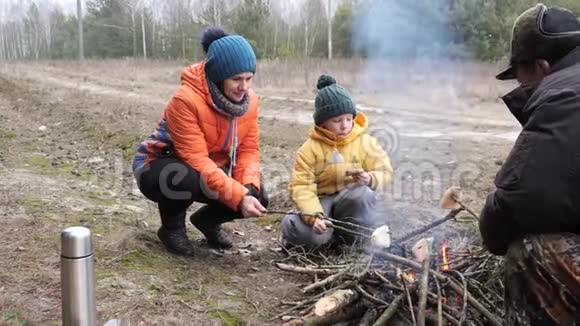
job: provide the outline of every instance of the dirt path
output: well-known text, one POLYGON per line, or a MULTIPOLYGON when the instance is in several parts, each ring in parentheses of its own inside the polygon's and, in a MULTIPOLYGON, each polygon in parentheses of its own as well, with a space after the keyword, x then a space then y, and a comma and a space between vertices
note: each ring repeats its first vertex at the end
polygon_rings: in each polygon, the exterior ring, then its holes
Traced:
MULTIPOLYGON (((199 241, 200 235, 191 230, 197 249, 194 259, 174 257, 161 250, 155 232, 159 224, 155 207, 140 195, 131 176, 129 161, 136 144, 149 133, 178 83, 177 64, 153 63, 144 70, 141 64, 104 63, 69 67, 70 63, 17 63, 0 66, 0 201, 0 261, 11 262, 0 267, 0 320, 58 321, 60 314, 58 235, 63 228, 72 224, 88 224, 96 234, 98 310, 100 319, 127 316, 135 323, 158 324, 234 325, 242 320, 250 324, 267 325, 269 316, 280 310, 280 299, 297 297, 303 280, 276 270, 271 262, 284 258, 276 250, 277 216, 233 222, 229 227, 236 232, 238 247, 232 252, 220 257, 209 250, 199 241)), ((434 103, 425 110, 412 101, 392 100, 400 107, 382 107, 376 97, 360 96, 361 109, 370 116, 374 134, 383 138, 396 170, 396 179, 381 208, 395 232, 402 232, 414 226, 427 223, 441 214, 435 204, 450 183, 464 186, 467 204, 478 210, 502 159, 506 154, 518 129, 512 120, 493 102, 470 112, 464 107, 434 103)), ((265 177, 272 196, 272 205, 277 208, 289 208, 286 191, 295 151, 306 137, 312 106, 308 93, 295 94, 263 88, 261 94, 261 143, 265 177)), ((458 236, 474 235, 470 227, 444 229, 458 236)))

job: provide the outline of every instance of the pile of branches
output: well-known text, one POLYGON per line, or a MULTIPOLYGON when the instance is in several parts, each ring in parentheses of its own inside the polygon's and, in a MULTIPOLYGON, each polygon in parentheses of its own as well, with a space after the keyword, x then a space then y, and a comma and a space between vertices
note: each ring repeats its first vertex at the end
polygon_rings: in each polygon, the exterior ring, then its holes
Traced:
POLYGON ((504 316, 503 309, 502 258, 491 255, 482 248, 472 245, 448 251, 444 263, 440 245, 435 252, 430 249, 432 242, 418 241, 427 244, 426 255, 412 255, 408 258, 392 249, 359 249, 350 254, 330 258, 320 254, 316 256, 297 251, 289 252, 288 258, 278 263, 276 267, 287 272, 307 274, 313 281, 302 289, 305 299, 298 302, 281 302, 290 308, 276 316, 272 320, 282 319, 287 326, 308 325, 387 325, 399 323, 410 325, 502 325, 504 316))

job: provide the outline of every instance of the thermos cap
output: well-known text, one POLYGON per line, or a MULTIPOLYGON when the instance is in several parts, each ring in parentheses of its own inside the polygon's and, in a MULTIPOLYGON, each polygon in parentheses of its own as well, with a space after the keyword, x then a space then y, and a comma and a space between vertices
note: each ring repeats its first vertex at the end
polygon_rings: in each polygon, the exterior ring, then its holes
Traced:
POLYGON ((80 258, 88 256, 93 253, 91 232, 88 228, 84 227, 70 227, 62 231, 61 236, 61 256, 68 258, 80 258))

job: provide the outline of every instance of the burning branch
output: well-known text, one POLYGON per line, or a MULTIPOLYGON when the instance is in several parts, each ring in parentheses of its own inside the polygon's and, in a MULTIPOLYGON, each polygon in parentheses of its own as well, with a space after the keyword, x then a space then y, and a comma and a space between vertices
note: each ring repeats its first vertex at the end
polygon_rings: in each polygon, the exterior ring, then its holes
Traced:
POLYGON ((445 239, 442 243, 442 256, 443 264, 441 269, 444 271, 450 270, 449 269, 449 262, 447 252, 448 245, 448 241, 446 240, 445 239))

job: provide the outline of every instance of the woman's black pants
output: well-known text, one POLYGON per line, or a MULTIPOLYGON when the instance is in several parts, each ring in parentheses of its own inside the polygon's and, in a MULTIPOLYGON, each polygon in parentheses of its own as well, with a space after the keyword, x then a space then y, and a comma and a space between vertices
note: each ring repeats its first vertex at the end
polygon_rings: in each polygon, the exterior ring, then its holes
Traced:
MULTIPOLYGON (((158 204, 162 225, 168 229, 184 228, 187 208, 194 202, 199 202, 207 204, 196 212, 196 227, 200 222, 203 227, 210 228, 217 227, 222 223, 243 217, 240 212, 234 210, 217 200, 211 199, 201 185, 199 173, 184 162, 174 157, 165 157, 153 160, 136 173, 136 177, 139 189, 148 198, 158 204)), ((258 192, 253 185, 244 185, 250 190, 249 194, 257 198, 263 206, 267 207, 269 200, 265 189, 262 183, 258 192)))

